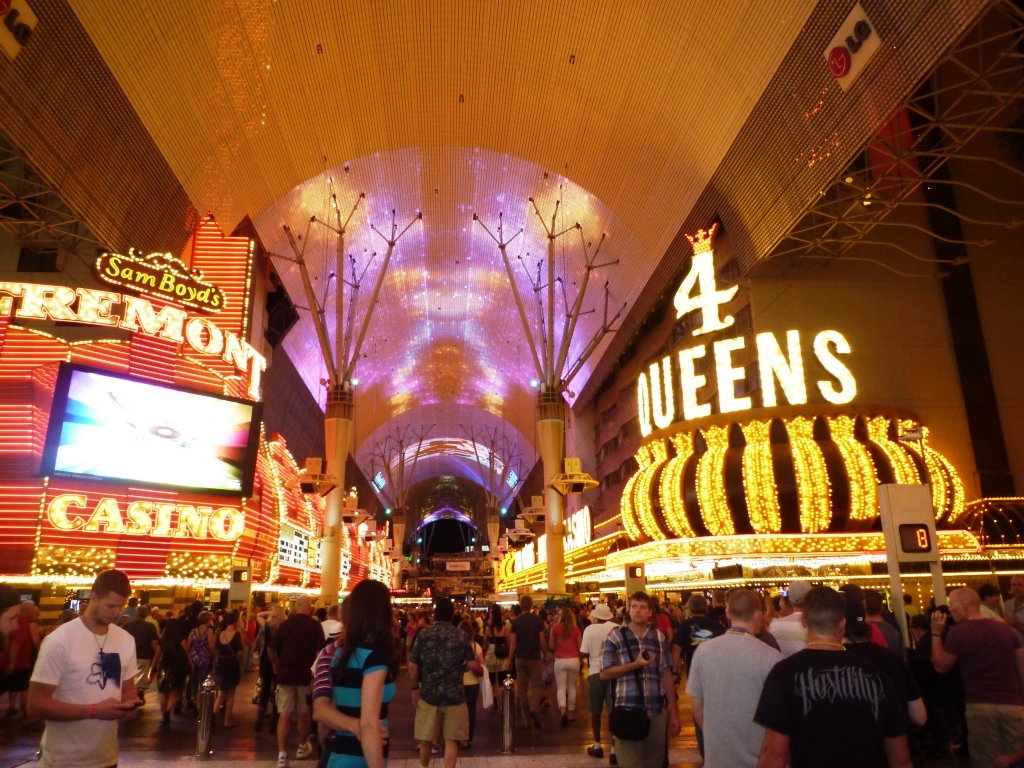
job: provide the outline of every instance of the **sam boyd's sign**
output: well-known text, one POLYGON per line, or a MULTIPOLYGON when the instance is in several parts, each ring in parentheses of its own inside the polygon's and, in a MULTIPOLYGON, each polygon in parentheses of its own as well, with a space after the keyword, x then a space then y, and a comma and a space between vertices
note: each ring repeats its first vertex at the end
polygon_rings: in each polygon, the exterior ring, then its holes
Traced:
POLYGON ((202 271, 190 271, 182 262, 169 254, 153 253, 141 258, 131 248, 128 255, 104 253, 97 258, 96 275, 103 281, 116 286, 172 301, 206 312, 220 312, 225 306, 225 297, 217 286, 204 282, 202 271))

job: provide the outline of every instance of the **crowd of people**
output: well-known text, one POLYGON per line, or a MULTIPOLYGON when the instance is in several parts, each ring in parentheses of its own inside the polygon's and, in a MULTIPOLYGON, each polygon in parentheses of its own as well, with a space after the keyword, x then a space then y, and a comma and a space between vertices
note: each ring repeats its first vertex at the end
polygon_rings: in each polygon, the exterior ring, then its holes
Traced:
POLYGON ((474 742, 479 708, 500 712, 504 680, 514 678, 519 726, 525 728, 566 727, 577 718, 577 689, 584 689, 593 739, 586 753, 616 766, 667 766, 669 737, 681 731, 677 696, 687 693, 701 755, 707 767, 921 766, 928 754, 968 753, 973 767, 1010 766, 1024 758, 1024 577, 1014 577, 1005 606, 996 587, 953 590, 946 605, 920 612, 906 596, 907 639, 879 593, 850 584, 837 591, 799 580, 770 600, 749 589, 690 595, 684 605, 661 604, 643 592, 597 604, 535 606, 528 595, 516 605, 473 611, 444 597, 411 612, 393 608, 387 587, 375 581, 362 581, 341 604, 318 609, 304 596, 287 609, 210 610, 198 602, 174 612, 138 603, 123 572, 100 573, 81 612, 64 611, 56 625, 41 631, 37 606, 0 584, 0 695, 6 694, 9 716, 45 720, 40 762, 42 768, 65 765, 87 753, 97 767, 117 764, 117 724, 133 718, 155 686, 164 728, 174 728, 174 718, 194 717, 203 682, 212 677, 217 692, 214 707, 219 728, 234 726, 237 689, 245 673, 257 669, 255 730, 269 723, 277 738, 279 766, 318 755, 322 766, 384 765, 390 740, 389 711, 403 667, 408 680, 421 766, 440 753, 447 768, 474 742), (603 739, 603 721, 612 733, 603 739))

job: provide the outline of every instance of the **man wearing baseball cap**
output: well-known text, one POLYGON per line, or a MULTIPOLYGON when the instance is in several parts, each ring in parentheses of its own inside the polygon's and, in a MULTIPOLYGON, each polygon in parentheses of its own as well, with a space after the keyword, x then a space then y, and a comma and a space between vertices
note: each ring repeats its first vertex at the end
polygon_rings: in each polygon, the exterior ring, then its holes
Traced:
MULTIPOLYGON (((616 626, 613 620, 614 614, 607 604, 599 603, 590 613, 591 624, 585 629, 581 639, 580 658, 589 660, 588 689, 589 710, 592 718, 593 746, 587 749, 588 755, 602 759, 604 755, 601 743, 601 714, 608 700, 609 682, 601 680, 599 674, 602 667, 602 658, 605 639, 616 626)), ((615 765, 613 741, 611 764, 615 765)))
POLYGON ((778 642, 783 657, 788 657, 806 647, 806 630, 802 625, 801 621, 804 599, 813 586, 808 582, 800 580, 791 583, 787 592, 786 596, 793 609, 793 613, 787 616, 774 619, 771 624, 771 631, 778 642))

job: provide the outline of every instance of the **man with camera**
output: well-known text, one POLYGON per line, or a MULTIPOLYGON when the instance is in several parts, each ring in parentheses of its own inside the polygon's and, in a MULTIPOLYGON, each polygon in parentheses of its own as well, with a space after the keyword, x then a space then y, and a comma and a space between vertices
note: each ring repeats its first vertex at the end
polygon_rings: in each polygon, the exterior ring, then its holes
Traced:
POLYGON ((613 708, 609 718, 618 764, 624 768, 649 768, 665 764, 668 728, 674 736, 681 731, 672 672, 672 663, 666 639, 662 633, 650 623, 652 615, 650 599, 646 593, 639 591, 631 595, 628 602, 629 622, 611 631, 604 643, 600 676, 602 680, 613 681, 613 708))

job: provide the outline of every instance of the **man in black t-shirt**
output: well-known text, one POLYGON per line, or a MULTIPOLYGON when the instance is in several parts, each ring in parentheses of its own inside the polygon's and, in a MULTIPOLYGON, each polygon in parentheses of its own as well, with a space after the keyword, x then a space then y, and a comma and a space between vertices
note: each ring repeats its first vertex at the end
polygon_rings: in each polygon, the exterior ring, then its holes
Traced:
POLYGON ((138 663, 138 668, 135 679, 139 702, 144 702, 150 679, 150 668, 158 647, 159 635, 155 627, 148 620, 150 609, 146 606, 140 606, 136 609, 136 616, 123 627, 133 637, 136 643, 136 655, 138 663))
POLYGON ((524 595, 520 600, 522 613, 511 622, 510 655, 515 666, 519 700, 524 717, 536 728, 542 728, 538 716, 541 699, 544 695, 543 668, 548 648, 542 619, 532 612, 533 602, 531 597, 524 595))
MULTIPOLYGON (((684 660, 686 669, 689 674, 695 651, 702 642, 723 635, 726 630, 722 622, 708 616, 709 607, 707 599, 703 594, 694 593, 689 598, 687 604, 690 614, 690 618, 681 623, 671 642, 672 669, 676 682, 680 677, 680 656, 684 660)), ((695 722, 695 730, 699 753, 704 758, 704 748, 703 731, 695 722)))
POLYGON ((678 676, 681 671, 679 662, 681 657, 684 661, 686 669, 689 670, 694 653, 700 643, 723 634, 725 629, 722 623, 708 616, 709 608, 707 598, 703 595, 695 593, 690 596, 687 605, 691 617, 681 623, 674 636, 671 643, 671 649, 674 673, 678 676))
POLYGON ((908 728, 906 707, 885 673, 848 650, 841 643, 845 626, 846 600, 842 595, 827 587, 815 587, 805 597, 802 621, 807 628, 807 647, 775 665, 765 681, 754 719, 767 729, 758 768, 804 768, 827 765, 831 768, 858 768, 887 765, 891 768, 911 768, 906 735, 908 728))
POLYGON ((914 725, 923 726, 927 720, 927 716, 921 690, 910 669, 908 662, 895 651, 885 648, 872 641, 872 628, 865 622, 859 622, 846 628, 846 634, 849 640, 847 650, 859 656, 869 663, 874 665, 888 676, 901 700, 907 705, 909 719, 914 725))

